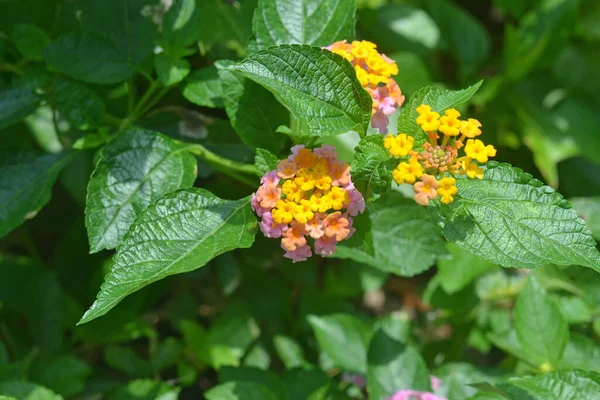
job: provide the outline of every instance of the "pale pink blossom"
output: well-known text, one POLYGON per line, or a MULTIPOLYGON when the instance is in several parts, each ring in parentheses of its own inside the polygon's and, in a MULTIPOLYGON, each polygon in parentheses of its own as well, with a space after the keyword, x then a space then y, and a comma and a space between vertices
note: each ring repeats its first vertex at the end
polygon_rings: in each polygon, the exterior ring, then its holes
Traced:
POLYGON ((267 238, 277 238, 281 237, 283 233, 287 230, 287 225, 283 224, 275 224, 273 220, 271 212, 264 212, 262 215, 262 220, 259 225, 260 229, 267 238))
POLYGON ((267 172, 261 179, 260 182, 261 184, 270 183, 274 185, 278 185, 280 179, 277 175, 277 170, 267 172))
POLYGON ((335 237, 328 238, 330 237, 323 236, 315 241, 315 253, 320 255, 324 257, 327 256, 331 256, 337 249, 336 244, 338 243, 335 237))
POLYGON ((350 203, 346 207, 347 211, 350 216, 356 216, 359 214, 364 212, 365 208, 365 202, 364 198, 360 192, 355 188, 351 181, 347 187, 345 188, 348 192, 350 199, 350 203))
POLYGON ((293 260, 293 263, 307 260, 308 258, 312 256, 312 252, 310 246, 308 245, 303 245, 305 246, 297 247, 295 250, 291 251, 285 251, 287 252, 283 256, 287 258, 293 260))

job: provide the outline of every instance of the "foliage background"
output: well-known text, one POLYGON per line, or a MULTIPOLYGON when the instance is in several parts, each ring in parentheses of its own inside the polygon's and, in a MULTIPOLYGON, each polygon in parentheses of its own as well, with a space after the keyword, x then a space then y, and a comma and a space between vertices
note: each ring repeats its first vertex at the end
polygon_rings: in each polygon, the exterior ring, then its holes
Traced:
MULTIPOLYGON (((247 53, 256 1, 198 0, 190 31, 179 37, 157 27, 165 12, 153 1, 131 0, 125 3, 145 13, 134 16, 136 32, 131 36, 119 23, 121 1, 5 0, 0 2, 0 110, 9 110, 14 99, 24 96, 12 117, 0 121, 0 149, 33 149, 50 154, 80 148, 58 175, 57 184, 40 181, 40 193, 51 190, 51 201, 35 216, 0 240, 0 393, 28 399, 72 398, 145 399, 195 398, 222 382, 239 381, 261 382, 281 399, 367 398, 359 375, 373 373, 378 355, 369 350, 370 370, 366 370, 367 342, 380 340, 375 348, 401 354, 416 371, 410 385, 428 386, 425 368, 443 380, 442 393, 450 399, 484 398, 487 387, 472 388, 468 383, 504 381, 510 377, 546 373, 549 368, 572 368, 600 372, 600 278, 594 271, 580 267, 547 266, 534 271, 506 270, 474 257, 424 230, 390 240, 385 203, 379 205, 384 215, 372 231, 395 258, 407 257, 403 249, 418 247, 400 273, 381 259, 369 265, 350 260, 316 259, 295 266, 282 258, 278 245, 257 235, 254 247, 223 254, 199 270, 163 279, 130 296, 104 317, 76 327, 76 323, 93 301, 110 264, 113 251, 89 252, 84 210, 95 153, 120 126, 131 124, 192 143, 239 162, 252 164, 255 148, 271 146, 282 157, 291 142, 284 134, 258 144, 237 135, 254 121, 238 120, 222 108, 231 98, 221 87, 215 61, 242 59, 247 53), (89 32, 82 59, 100 59, 103 63, 81 66, 68 58, 70 53, 47 49, 78 45, 71 32, 89 32), (16 92, 19 88, 44 88, 43 101, 16 92), (172 49, 169 60, 151 55, 157 44, 172 49), (110 54, 94 47, 99 37, 114 44, 110 54), (397 340, 389 343, 377 334, 383 330, 397 340), (129 61, 110 63, 125 51, 129 61), (163 76, 161 63, 176 63, 163 76), (176 74, 189 68, 193 72, 183 79, 176 74), (528 327, 532 314, 544 317, 528 327)), ((600 142, 597 138, 600 115, 600 3, 593 0, 440 0, 408 1, 358 0, 356 37, 373 41, 400 66, 397 80, 407 98, 428 84, 457 89, 484 79, 482 88, 463 109, 482 122, 487 139, 499 149, 499 158, 535 175, 570 199, 597 239, 600 235, 600 142)), ((227 200, 249 195, 254 188, 216 170, 198 157, 196 184, 227 200)), ((328 139, 349 162, 358 137, 349 134, 328 139)), ((275 102, 268 119, 271 132, 290 121, 287 112, 275 102)), ((411 226, 411 217, 421 209, 408 202, 397 225, 411 226)), ((14 176, 0 176, 0 193, 14 176)), ((387 380, 406 379, 400 371, 387 380)))

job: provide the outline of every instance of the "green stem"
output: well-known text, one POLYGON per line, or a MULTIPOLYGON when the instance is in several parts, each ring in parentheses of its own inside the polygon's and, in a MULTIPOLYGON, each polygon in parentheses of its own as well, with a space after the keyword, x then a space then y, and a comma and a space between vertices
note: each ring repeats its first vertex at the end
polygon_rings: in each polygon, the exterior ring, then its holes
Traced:
POLYGON ((104 118, 107 123, 114 125, 118 127, 121 125, 122 121, 121 119, 117 117, 107 113, 105 113, 104 118))
POLYGON ((0 63, 0 71, 5 71, 13 73, 17 75, 22 76, 24 75, 24 71, 16 65, 7 63, 0 63))
POLYGON ((256 176, 258 173, 256 167, 253 165, 241 163, 225 158, 216 154, 199 144, 188 144, 188 151, 193 154, 204 159, 216 169, 252 187, 256 187, 257 185, 255 180, 245 176, 242 174, 248 174, 256 176))
POLYGON ((165 96, 172 87, 170 86, 162 88, 160 92, 151 100, 148 103, 142 110, 139 115, 144 115, 157 103, 165 96))

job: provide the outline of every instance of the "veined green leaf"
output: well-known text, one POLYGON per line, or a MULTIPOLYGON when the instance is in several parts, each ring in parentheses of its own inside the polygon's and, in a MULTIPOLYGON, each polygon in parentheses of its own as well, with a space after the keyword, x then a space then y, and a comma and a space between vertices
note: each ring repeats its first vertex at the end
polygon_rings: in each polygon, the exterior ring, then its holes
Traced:
POLYGON ((355 156, 351 166, 352 179, 356 187, 363 195, 367 201, 375 201, 391 189, 392 177, 392 172, 398 163, 391 156, 383 144, 383 135, 369 135, 360 141, 358 145, 355 149, 355 156))
POLYGON ((179 59, 171 56, 165 53, 161 53, 154 56, 154 65, 159 79, 164 86, 168 86, 176 84, 182 81, 190 72, 190 65, 188 61, 184 59, 179 59))
POLYGON ((104 148, 88 185, 88 194, 86 204, 86 220, 91 252, 115 248, 120 242, 137 216, 153 201, 174 190, 192 186, 196 177, 196 160, 187 150, 186 144, 177 144, 169 138, 158 133, 137 129, 132 129, 117 137, 104 148))
POLYGON ((489 162, 483 180, 472 180, 462 176, 457 179, 458 195, 457 199, 449 205, 443 205, 438 201, 432 202, 428 208, 439 227, 441 232, 447 239, 473 254, 492 262, 507 267, 534 268, 548 264, 567 265, 576 264, 590 267, 600 271, 600 258, 595 242, 583 221, 561 195, 523 171, 508 164, 489 162))
POLYGON ((217 68, 214 66, 211 66, 193 71, 184 81, 183 96, 189 101, 200 106, 215 108, 221 108, 224 106, 222 97, 223 97, 221 81, 220 81, 217 68))
POLYGON ((39 100, 31 90, 24 88, 14 88, 6 90, 0 91, 0 130, 24 118, 33 112, 37 107, 39 100))
POLYGON ((354 1, 340 0, 260 0, 254 15, 253 25, 257 43, 261 50, 269 46, 287 44, 305 44, 317 46, 326 46, 338 40, 354 38, 354 18, 356 10, 356 5, 354 1))
POLYGON ((402 109, 398 118, 398 133, 405 133, 415 138, 414 145, 415 150, 420 150, 427 139, 425 134, 416 122, 418 115, 416 108, 422 104, 430 105, 432 110, 442 114, 446 109, 455 107, 468 101, 477 92, 483 81, 479 82, 465 89, 459 90, 451 90, 443 89, 432 86, 425 87, 417 91, 410 99, 408 103, 402 109))
POLYGON ((264 175, 264 174, 273 170, 277 169, 279 163, 279 159, 275 155, 264 149, 258 148, 256 151, 255 161, 255 165, 257 169, 260 176, 264 175))
POLYGON ((58 79, 53 84, 53 90, 55 106, 60 114, 78 129, 84 130, 97 128, 103 124, 104 113, 105 109, 101 98, 90 88, 83 84, 66 79, 58 79))
POLYGON ((328 51, 305 45, 281 45, 253 54, 238 64, 228 68, 240 72, 249 78, 259 83, 278 96, 281 101, 307 129, 306 133, 315 136, 330 136, 354 130, 362 134, 366 133, 371 117, 372 98, 362 87, 351 64, 340 56, 328 51))
POLYGON ((250 247, 254 241, 254 231, 256 220, 249 205, 249 198, 233 201, 223 200, 203 189, 190 188, 177 191, 161 198, 151 205, 138 216, 117 251, 110 271, 107 275, 95 302, 85 314, 79 323, 85 323, 106 313, 128 295, 151 283, 170 275, 191 271, 201 267, 216 256, 234 249, 250 247))
POLYGON ((277 398, 273 392, 263 385, 258 383, 245 381, 232 381, 216 386, 204 394, 207 400, 277 400, 277 398))
POLYGON ((530 400, 596 400, 600 399, 600 373, 575 369, 573 370, 561 370, 542 375, 510 378, 506 383, 497 386, 511 396, 510 398, 517 400, 525 399, 530 400))

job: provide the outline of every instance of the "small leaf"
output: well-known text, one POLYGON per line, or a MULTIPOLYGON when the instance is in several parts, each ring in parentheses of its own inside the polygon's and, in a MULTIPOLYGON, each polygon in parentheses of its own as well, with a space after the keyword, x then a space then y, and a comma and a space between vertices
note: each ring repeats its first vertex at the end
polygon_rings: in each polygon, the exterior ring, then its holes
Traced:
POLYGON ((180 388, 172 386, 167 383, 159 381, 146 379, 141 379, 139 380, 132 381, 122 386, 107 396, 107 400, 155 400, 159 399, 164 400, 175 400, 179 397, 180 388))
POLYGON ((279 159, 275 155, 264 149, 258 148, 256 151, 255 161, 255 165, 258 171, 259 176, 261 176, 268 172, 272 171, 277 169, 279 163, 279 159))
POLYGON ((230 382, 248 382, 262 385, 274 394, 278 400, 289 400, 289 396, 285 387, 278 376, 272 372, 250 367, 224 367, 219 372, 219 382, 223 383, 230 382))
POLYGON ((198 40, 206 47, 210 47, 217 43, 235 42, 238 48, 243 49, 246 45, 252 33, 252 17, 257 5, 257 0, 247 0, 233 3, 228 1, 218 0, 201 0, 197 2, 198 14, 198 22, 200 29, 200 34, 198 40))
POLYGON ((52 188, 60 171, 69 163, 75 153, 65 154, 66 153, 38 155, 34 153, 25 151, 5 151, 0 152, 0 237, 4 236, 28 219, 33 218, 42 207, 50 200, 52 188))
POLYGON ((565 349, 569 337, 568 326, 554 302, 547 294, 534 277, 530 276, 527 284, 519 296, 515 305, 515 330, 523 351, 529 362, 539 366, 546 363, 557 366, 565 349))
POLYGON ((142 378, 149 377, 152 373, 151 365, 145 360, 140 357, 132 348, 123 346, 107 346, 104 352, 104 359, 107 365, 114 369, 131 377, 138 378, 142 378))
POLYGON ((595 197, 585 198, 575 198, 570 200, 571 203, 581 217, 583 218, 595 239, 600 241, 600 197, 595 197))
POLYGON ((442 287, 446 293, 451 294, 458 292, 464 288, 476 278, 492 268, 493 264, 481 258, 475 256, 469 253, 452 243, 448 243, 446 247, 450 255, 450 258, 440 258, 437 263, 439 280, 442 287))
POLYGON ((278 400, 275 394, 266 387, 258 383, 243 381, 232 381, 217 386, 204 393, 204 397, 208 400, 278 400))
POLYGON ((209 66, 192 72, 185 81, 183 89, 183 96, 189 101, 200 106, 215 108, 220 108, 224 107, 223 100, 223 95, 221 83, 216 66, 209 66))
POLYGON ((423 145, 427 139, 425 134, 416 122, 418 115, 416 108, 422 104, 430 105, 432 110, 442 114, 444 110, 455 107, 468 101, 477 91, 483 82, 479 82, 465 89, 455 91, 429 86, 423 88, 417 91, 410 99, 408 103, 402 109, 399 115, 398 124, 398 133, 405 133, 415 138, 414 147, 415 151, 421 150, 423 145))
POLYGON ((24 88, 13 88, 1 91, 0 92, 0 130, 24 118, 33 112, 38 107, 39 100, 31 90, 24 88))
POLYGON ((78 358, 71 356, 62 356, 40 363, 36 363, 31 374, 31 379, 38 383, 42 384, 65 397, 73 397, 78 394, 84 389, 87 378, 92 372, 92 368, 78 358))
POLYGON ((47 33, 42 29, 33 25, 17 24, 13 26, 11 37, 20 53, 27 59, 33 61, 41 61, 41 54, 44 48, 49 44, 51 40, 47 33))
POLYGON ((275 45, 290 44, 305 44, 322 47, 330 44, 338 40, 346 39, 351 40, 354 36, 356 4, 352 1, 337 0, 333 1, 327 0, 298 1, 292 0, 260 0, 258 7, 254 14, 253 25, 257 43, 259 50, 275 45))
POLYGON ((66 79, 59 79, 53 82, 54 98, 55 106, 59 113, 75 127, 81 130, 88 130, 95 129, 103 125, 104 111, 104 105, 100 97, 90 88, 82 84, 66 79))
POLYGON ((507 164, 488 162, 483 180, 472 180, 462 176, 457 179, 458 197, 455 202, 447 206, 433 201, 428 208, 443 235, 463 249, 490 262, 507 267, 526 268, 534 268, 548 264, 567 265, 573 264, 587 266, 600 271, 600 259, 596 244, 584 223, 561 195, 524 172, 507 164))
POLYGON ((316 338, 320 348, 333 362, 338 367, 347 371, 364 374, 366 370, 367 345, 371 335, 371 330, 368 324, 362 320, 348 314, 331 314, 333 315, 319 316, 312 315, 307 318, 315 333, 316 338))
POLYGON ((137 216, 153 201, 174 190, 192 186, 195 180, 196 161, 194 157, 186 151, 188 147, 184 144, 177 144, 167 137, 158 133, 137 129, 130 129, 108 144, 102 151, 101 159, 97 164, 88 185, 88 195, 86 203, 86 220, 91 252, 115 248, 120 242, 137 216))
POLYGON ((128 295, 151 283, 170 275, 191 271, 199 268, 218 255, 237 248, 246 248, 251 246, 254 240, 254 228, 256 221, 249 204, 249 198, 235 201, 222 200, 205 190, 192 188, 182 190, 166 195, 151 205, 138 216, 117 251, 110 271, 107 275, 95 302, 81 319, 80 324, 90 321, 106 313, 128 295))
POLYGON ((362 87, 357 78, 355 70, 349 62, 341 57, 328 51, 304 45, 285 45, 271 48, 254 54, 229 69, 241 72, 247 77, 259 83, 276 94, 282 102, 308 129, 305 133, 315 136, 331 136, 353 130, 361 134, 366 133, 371 117, 371 97, 362 87))
POLYGON ((388 192, 391 187, 392 179, 392 172, 397 163, 391 156, 383 144, 383 135, 369 135, 360 141, 358 145, 355 149, 355 154, 351 166, 351 172, 353 181, 356 187, 363 195, 367 201, 375 201, 388 192))
POLYGON ((63 400, 63 397, 42 386, 32 383, 21 381, 5 381, 0 383, 0 394, 13 397, 19 400, 63 400))
POLYGON ((162 22, 162 31, 164 44, 170 53, 176 54, 188 46, 197 41, 201 34, 202 30, 202 26, 200 20, 199 10, 197 6, 197 0, 174 0, 171 6, 166 13, 162 22))
POLYGON ((431 391, 429 374, 425 362, 417 351, 413 348, 395 340, 389 336, 382 330, 378 330, 370 341, 368 353, 367 378, 367 387, 370 398, 377 399, 382 399, 390 397, 400 390, 431 391))
POLYGON ((499 388, 505 391, 509 394, 511 399, 519 400, 523 399, 532 400, 596 400, 600 399, 600 373, 574 369, 576 370, 562 370, 548 373, 544 375, 520 377, 511 378, 504 384, 499 385, 499 388))
POLYGON ((154 56, 154 64, 159 80, 164 86, 168 86, 176 84, 182 81, 190 72, 190 65, 188 61, 184 59, 176 59, 164 53, 161 53, 154 56))
POLYGON ((308 363, 305 360, 303 351, 300 345, 293 339, 287 336, 280 335, 276 335, 273 339, 274 346, 279 357, 282 361, 286 369, 292 369, 296 367, 300 367, 308 363))
POLYGON ((285 136, 277 132, 277 126, 289 123, 289 113, 275 98, 269 91, 237 72, 225 69, 226 63, 222 63, 217 66, 220 68, 218 73, 221 80, 223 100, 227 114, 233 127, 244 143, 253 149, 262 148, 278 153, 286 140, 285 136))

